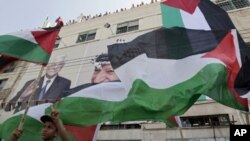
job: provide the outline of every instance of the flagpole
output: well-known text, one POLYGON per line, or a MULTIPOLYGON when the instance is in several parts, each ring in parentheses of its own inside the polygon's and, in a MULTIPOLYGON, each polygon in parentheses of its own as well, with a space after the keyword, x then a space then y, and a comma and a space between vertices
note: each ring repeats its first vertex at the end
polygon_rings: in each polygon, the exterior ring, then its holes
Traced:
POLYGON ((23 125, 26 118, 27 113, 29 109, 32 99, 35 93, 41 78, 42 72, 43 74, 44 66, 42 66, 39 73, 37 78, 36 79, 35 81, 34 79, 35 83, 35 88, 34 86, 31 94, 29 97, 28 104, 26 105, 24 113, 21 119, 19 124, 18 129, 22 130, 23 129, 23 125))
POLYGON ((181 139, 181 141, 185 141, 184 140, 182 129, 181 127, 178 127, 180 133, 181 139))

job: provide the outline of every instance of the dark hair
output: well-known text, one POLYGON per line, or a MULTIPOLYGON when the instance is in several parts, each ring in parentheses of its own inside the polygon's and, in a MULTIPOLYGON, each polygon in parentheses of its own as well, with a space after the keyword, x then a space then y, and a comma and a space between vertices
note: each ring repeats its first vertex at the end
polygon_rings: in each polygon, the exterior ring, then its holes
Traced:
POLYGON ((47 115, 43 115, 40 119, 43 123, 50 122, 54 123, 54 122, 51 117, 47 115))

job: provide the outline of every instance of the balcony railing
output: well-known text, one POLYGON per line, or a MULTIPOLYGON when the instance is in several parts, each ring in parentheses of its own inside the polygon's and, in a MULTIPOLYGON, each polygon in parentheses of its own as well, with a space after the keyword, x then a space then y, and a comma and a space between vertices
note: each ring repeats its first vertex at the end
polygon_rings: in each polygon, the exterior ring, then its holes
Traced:
POLYGON ((243 8, 245 7, 249 7, 250 5, 250 0, 218 0, 216 1, 216 5, 217 5, 226 11, 237 9, 243 8))

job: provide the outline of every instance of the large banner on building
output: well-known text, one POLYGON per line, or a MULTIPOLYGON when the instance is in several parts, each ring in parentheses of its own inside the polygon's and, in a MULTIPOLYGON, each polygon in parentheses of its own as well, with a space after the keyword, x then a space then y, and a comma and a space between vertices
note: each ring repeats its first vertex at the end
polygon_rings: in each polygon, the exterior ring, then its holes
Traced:
POLYGON ((44 73, 41 77, 37 87, 35 81, 36 77, 35 76, 37 75, 31 75, 34 74, 38 74, 41 68, 40 66, 35 67, 34 65, 28 66, 28 69, 24 68, 26 71, 23 72, 22 76, 20 81, 24 83, 19 83, 19 85, 20 89, 16 92, 14 92, 13 96, 8 102, 8 103, 5 108, 6 111, 12 111, 15 113, 24 109, 27 105, 29 99, 31 96, 31 104, 30 106, 38 105, 38 104, 50 102, 53 103, 59 100, 63 97, 65 97, 64 92, 70 89, 71 82, 72 81, 67 78, 64 77, 59 74, 60 72, 63 68, 65 64, 66 55, 57 55, 59 56, 54 56, 46 67, 44 71, 44 73), (29 78, 24 76, 30 75, 33 77, 29 78), (33 91, 35 91, 34 93, 33 95, 33 91))

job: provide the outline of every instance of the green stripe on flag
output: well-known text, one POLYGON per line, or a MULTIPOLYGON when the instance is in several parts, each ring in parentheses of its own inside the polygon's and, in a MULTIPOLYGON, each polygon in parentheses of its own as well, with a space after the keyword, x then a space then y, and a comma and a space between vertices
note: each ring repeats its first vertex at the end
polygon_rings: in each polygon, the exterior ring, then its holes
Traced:
MULTIPOLYGON (((107 101, 98 99, 82 97, 68 97, 62 100, 54 106, 60 111, 61 118, 66 125, 93 125, 109 121, 116 123, 127 121, 146 120, 153 120, 166 122, 168 118, 178 115, 180 115, 187 111, 197 100, 201 94, 205 94, 217 100, 224 100, 219 102, 244 110, 245 110, 244 106, 239 104, 236 100, 232 101, 233 97, 231 93, 227 88, 227 70, 224 65, 215 63, 207 65, 197 73, 194 77, 176 85, 165 89, 158 89, 150 87, 142 80, 138 79, 134 81, 128 96, 124 101, 107 101), (68 116, 70 115, 78 115, 76 116, 68 116)), ((46 112, 50 112, 50 108, 46 108, 46 112)))
POLYGON ((19 58, 23 60, 40 63, 47 63, 49 60, 50 55, 39 46, 39 45, 24 39, 16 37, 17 36, 7 35, 4 35, 0 36, 0 50, 1 54, 4 54, 12 57, 19 58))
POLYGON ((177 9, 172 7, 167 6, 163 4, 159 4, 161 5, 162 19, 163 27, 169 28, 176 27, 184 27, 184 22, 183 24, 182 17, 180 12, 181 11, 177 9))
MULTIPOLYGON (((24 123, 23 129, 23 133, 19 141, 37 141, 41 140, 40 132, 43 126, 43 124, 37 120, 29 116, 26 116, 26 119, 24 123)), ((7 120, 3 123, 2 122, 0 133, 0 138, 5 140, 9 140, 10 137, 14 129, 15 129, 18 127, 20 120, 21 122, 22 115, 19 115, 12 117, 7 120)))

